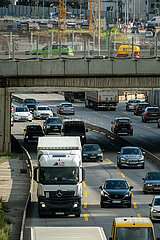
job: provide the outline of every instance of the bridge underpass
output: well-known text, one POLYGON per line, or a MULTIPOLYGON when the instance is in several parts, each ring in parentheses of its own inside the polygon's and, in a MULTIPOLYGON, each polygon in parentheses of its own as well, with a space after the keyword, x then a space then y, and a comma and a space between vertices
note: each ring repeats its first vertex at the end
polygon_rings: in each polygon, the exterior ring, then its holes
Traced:
POLYGON ((160 90, 160 63, 159 59, 129 59, 125 60, 119 59, 95 59, 91 60, 59 60, 39 61, 35 60, 25 61, 0 61, 0 102, 1 106, 0 113, 0 152, 11 152, 11 146, 10 124, 11 104, 11 93, 18 92, 43 92, 66 91, 70 90, 75 91, 112 90, 116 89, 128 91, 131 90, 160 90))

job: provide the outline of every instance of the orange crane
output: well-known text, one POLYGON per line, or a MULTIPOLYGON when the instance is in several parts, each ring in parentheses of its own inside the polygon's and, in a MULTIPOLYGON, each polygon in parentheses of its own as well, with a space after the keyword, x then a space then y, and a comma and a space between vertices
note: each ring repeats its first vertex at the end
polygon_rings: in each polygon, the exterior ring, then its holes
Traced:
POLYGON ((66 0, 59 0, 58 18, 58 42, 61 38, 61 40, 64 44, 65 40, 66 24, 66 0))
POLYGON ((98 34, 98 24, 100 19, 100 33, 101 31, 101 0, 90 0, 90 7, 89 22, 89 32, 92 37, 93 35, 94 30, 96 34, 97 32, 98 34))

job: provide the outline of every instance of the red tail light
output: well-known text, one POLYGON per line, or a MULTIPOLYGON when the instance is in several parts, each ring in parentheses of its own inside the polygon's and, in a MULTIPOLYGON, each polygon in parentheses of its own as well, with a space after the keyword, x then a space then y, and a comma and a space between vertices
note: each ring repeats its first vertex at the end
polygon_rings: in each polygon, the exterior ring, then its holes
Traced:
POLYGON ((61 110, 64 110, 64 108, 61 108, 61 110))
POLYGON ((131 106, 131 104, 128 105, 131 106))
POLYGON ((118 124, 114 125, 117 127, 118 127, 118 124))
POLYGON ((150 115, 150 113, 146 112, 145 115, 150 115))
POLYGON ((131 127, 133 124, 130 124, 131 127))
POLYGON ((71 110, 74 110, 74 108, 71 108, 71 110))

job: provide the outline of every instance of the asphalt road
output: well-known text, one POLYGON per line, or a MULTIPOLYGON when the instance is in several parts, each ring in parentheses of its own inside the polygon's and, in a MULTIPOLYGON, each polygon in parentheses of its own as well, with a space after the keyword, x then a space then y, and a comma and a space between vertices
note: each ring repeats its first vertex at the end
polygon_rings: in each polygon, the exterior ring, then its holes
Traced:
MULTIPOLYGON (((84 163, 83 165, 86 171, 86 179, 83 185, 82 213, 80 218, 76 218, 72 216, 66 217, 61 216, 53 218, 39 218, 37 210, 36 188, 36 184, 34 184, 34 189, 31 203, 29 207, 29 211, 27 215, 25 233, 25 240, 29 240, 30 230, 30 226, 99 226, 103 227, 107 237, 109 237, 111 232, 111 227, 114 217, 121 216, 149 216, 149 209, 148 204, 151 202, 153 195, 151 194, 144 195, 142 191, 142 177, 149 171, 155 171, 159 169, 148 159, 146 160, 145 169, 118 169, 116 166, 117 153, 120 147, 120 143, 117 144, 113 139, 108 138, 104 135, 89 131, 87 135, 87 143, 98 143, 104 150, 104 162, 102 163, 95 162, 91 163, 84 163), (98 187, 103 183, 106 178, 125 178, 129 183, 129 184, 134 186, 133 195, 132 208, 100 208, 100 192, 98 187)), ((142 123, 141 117, 134 116, 132 112, 125 112, 125 103, 120 103, 116 112, 105 111, 99 111, 97 112, 90 109, 84 109, 84 103, 73 103, 76 112, 74 118, 79 118, 91 123, 110 129, 111 127, 111 122, 115 116, 127 116, 131 118, 133 122, 134 132, 134 136, 124 136, 125 139, 143 147, 160 157, 159 141, 160 137, 160 132, 155 122, 151 123, 142 123)), ((21 94, 22 98, 31 97, 36 98, 40 104, 46 104, 52 107, 56 113, 56 107, 60 102, 64 101, 62 94, 21 94)), ((15 123, 12 128, 12 132, 23 144, 23 128, 27 123, 15 123)), ((32 145, 27 146, 32 158, 33 164, 36 164, 36 146, 32 145)), ((154 223, 156 235, 158 238, 159 227, 160 227, 159 223, 154 223)), ((35 120, 33 121, 42 124, 41 120, 35 120)))

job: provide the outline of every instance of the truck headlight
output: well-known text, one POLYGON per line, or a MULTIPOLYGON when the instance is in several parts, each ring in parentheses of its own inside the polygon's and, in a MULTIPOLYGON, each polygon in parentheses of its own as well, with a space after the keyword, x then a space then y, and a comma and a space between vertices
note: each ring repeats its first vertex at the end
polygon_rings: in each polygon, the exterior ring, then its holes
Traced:
POLYGON ((154 213, 158 213, 158 211, 154 209, 151 211, 154 213))
POLYGON ((77 208, 79 204, 77 203, 79 202, 75 202, 73 206, 75 208, 77 208))
POLYGON ((40 202, 41 207, 43 208, 47 207, 46 206, 44 202, 40 202))

